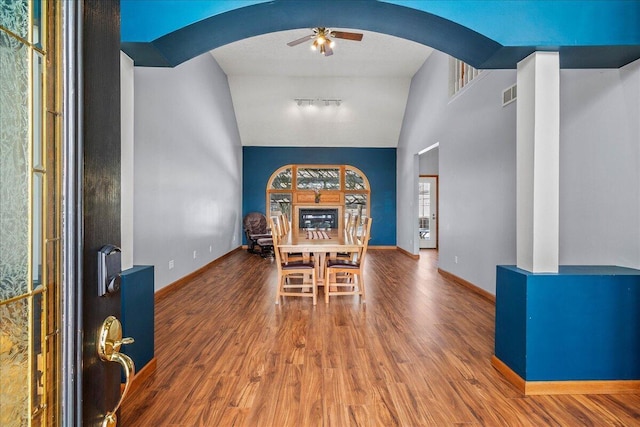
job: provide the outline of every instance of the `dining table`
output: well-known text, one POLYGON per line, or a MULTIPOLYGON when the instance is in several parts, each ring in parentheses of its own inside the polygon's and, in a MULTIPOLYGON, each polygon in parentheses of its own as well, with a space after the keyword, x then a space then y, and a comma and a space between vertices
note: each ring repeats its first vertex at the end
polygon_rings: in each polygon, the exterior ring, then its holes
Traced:
POLYGON ((291 229, 288 233, 283 236, 278 245, 282 252, 289 253, 302 253, 304 257, 312 254, 317 273, 318 283, 322 285, 324 281, 324 268, 327 256, 335 257, 337 253, 349 253, 358 252, 362 245, 361 239, 356 235, 352 233, 347 233, 343 228, 338 229, 291 229))

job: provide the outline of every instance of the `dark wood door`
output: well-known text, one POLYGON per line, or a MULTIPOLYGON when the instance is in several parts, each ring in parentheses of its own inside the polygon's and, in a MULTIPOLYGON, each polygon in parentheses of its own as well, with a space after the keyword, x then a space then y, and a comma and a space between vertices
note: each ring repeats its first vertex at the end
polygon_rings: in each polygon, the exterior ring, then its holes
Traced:
POLYGON ((110 244, 120 246, 120 100, 120 0, 83 0, 81 6, 81 45, 80 86, 82 90, 80 101, 82 160, 82 187, 79 192, 82 205, 81 237, 82 241, 82 361, 82 409, 83 427, 100 426, 107 412, 116 406, 120 393, 121 366, 117 363, 101 361, 97 353, 97 340, 99 329, 106 318, 111 315, 120 318, 120 294, 116 293, 106 296, 98 296, 98 251, 103 245, 110 244))

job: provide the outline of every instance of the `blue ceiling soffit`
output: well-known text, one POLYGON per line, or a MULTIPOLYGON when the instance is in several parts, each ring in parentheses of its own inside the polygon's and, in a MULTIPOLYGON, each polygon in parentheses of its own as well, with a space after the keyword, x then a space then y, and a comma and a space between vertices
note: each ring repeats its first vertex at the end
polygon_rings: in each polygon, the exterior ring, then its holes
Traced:
POLYGON ((518 62, 536 50, 560 52, 561 68, 618 68, 640 58, 640 0, 594 0, 586 1, 564 0, 492 0, 476 1, 430 0, 275 0, 271 1, 231 0, 217 1, 173 0, 122 0, 122 50, 132 58, 137 66, 173 67, 215 48, 242 39, 272 32, 317 26, 360 29, 393 35, 427 45, 464 61, 477 68, 500 69, 516 68, 518 62))

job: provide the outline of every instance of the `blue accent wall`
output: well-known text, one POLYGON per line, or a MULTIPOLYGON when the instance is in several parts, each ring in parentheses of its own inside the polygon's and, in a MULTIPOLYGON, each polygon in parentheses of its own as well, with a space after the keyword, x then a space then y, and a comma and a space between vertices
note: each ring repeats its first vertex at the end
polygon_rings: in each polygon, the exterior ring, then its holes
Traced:
POLYGON ((640 270, 613 266, 560 266, 558 274, 535 274, 510 266, 497 266, 495 355, 526 381, 619 380, 640 380, 640 270))
POLYGON ((396 246, 396 148, 390 148, 277 147, 267 147, 245 146, 243 150, 243 216, 252 211, 265 213, 266 203, 265 197, 267 181, 278 168, 288 164, 347 164, 358 168, 367 176, 371 188, 370 215, 373 219, 371 245, 396 246))

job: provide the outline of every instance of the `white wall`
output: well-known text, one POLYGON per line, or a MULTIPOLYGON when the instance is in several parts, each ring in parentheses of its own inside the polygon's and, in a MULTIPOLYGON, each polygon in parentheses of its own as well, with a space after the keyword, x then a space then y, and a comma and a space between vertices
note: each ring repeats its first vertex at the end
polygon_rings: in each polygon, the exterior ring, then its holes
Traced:
POLYGON ((241 204, 242 194, 242 150, 230 94, 227 78, 211 55, 204 54, 173 69, 159 68, 135 68, 135 151, 134 262, 138 265, 155 265, 155 290, 170 284, 234 249, 240 245, 241 204), (171 260, 174 265, 173 269, 168 268, 171 260))
POLYGON ((399 134, 410 85, 410 77, 333 77, 329 78, 296 76, 281 77, 265 75, 231 75, 229 79, 242 140, 248 146, 276 145, 281 146, 315 146, 394 147, 399 134), (326 99, 342 99, 341 106, 326 106, 320 101, 311 106, 297 106, 295 98, 326 99))
MULTIPOLYGON (((459 96, 449 102, 446 85, 448 60, 445 54, 434 52, 413 79, 398 149, 398 246, 413 253, 415 245, 413 186, 417 185, 417 173, 412 176, 414 156, 420 150, 439 141, 440 227, 439 267, 495 294, 495 270, 497 264, 516 264, 515 170, 516 103, 501 107, 501 91, 516 82, 515 70, 486 71, 459 96)), ((619 70, 565 70, 561 71, 560 164, 560 264, 611 264, 640 267, 640 110, 640 61, 619 70)))

